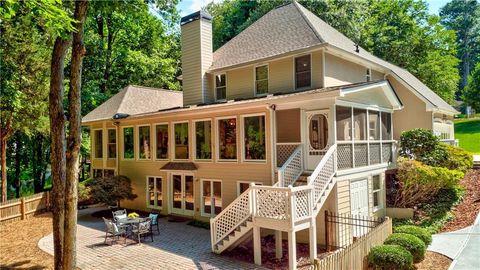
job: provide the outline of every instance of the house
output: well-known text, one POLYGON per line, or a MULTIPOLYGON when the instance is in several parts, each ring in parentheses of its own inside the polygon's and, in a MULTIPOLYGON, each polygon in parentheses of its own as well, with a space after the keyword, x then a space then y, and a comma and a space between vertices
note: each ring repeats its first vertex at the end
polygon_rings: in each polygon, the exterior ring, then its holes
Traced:
POLYGON ((296 2, 272 10, 216 51, 212 50, 212 17, 202 10, 181 19, 182 67, 183 92, 129 86, 83 118, 83 124, 91 129, 93 174, 97 176, 119 174, 128 176, 138 197, 134 200, 122 202, 123 207, 144 210, 154 209, 165 214, 184 216, 211 222, 212 250, 219 253, 238 244, 246 238, 254 240, 255 262, 261 264, 260 237, 262 233, 275 231, 276 239, 281 240, 284 234, 288 236, 290 268, 294 270, 296 256, 293 242, 310 242, 311 259, 316 257, 316 245, 325 242, 323 220, 324 210, 367 216, 385 216, 385 196, 384 187, 385 171, 395 166, 395 143, 402 131, 419 127, 431 129, 444 139, 454 140, 452 120, 457 111, 407 71, 370 54, 296 2))

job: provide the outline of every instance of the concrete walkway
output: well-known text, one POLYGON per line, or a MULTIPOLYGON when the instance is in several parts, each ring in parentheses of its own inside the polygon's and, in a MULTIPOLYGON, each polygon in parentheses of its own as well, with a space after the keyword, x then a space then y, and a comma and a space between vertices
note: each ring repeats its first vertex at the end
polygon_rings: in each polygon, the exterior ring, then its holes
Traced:
MULTIPOLYGON (((160 234, 154 234, 154 243, 147 239, 143 244, 138 244, 132 240, 127 240, 128 246, 122 244, 104 245, 104 225, 101 219, 92 217, 91 213, 102 209, 99 208, 79 210, 77 233, 77 266, 83 270, 92 269, 215 269, 262 269, 258 266, 238 261, 212 253, 210 243, 210 230, 189 226, 184 223, 175 223, 169 222, 164 218, 159 218, 160 234)), ((38 246, 49 254, 53 254, 53 238, 51 234, 39 240, 38 246)))
POLYGON ((432 243, 428 248, 428 250, 442 254, 454 260, 450 266, 449 270, 465 270, 480 269, 480 213, 475 220, 474 225, 452 232, 444 233, 433 235, 433 239, 432 243))

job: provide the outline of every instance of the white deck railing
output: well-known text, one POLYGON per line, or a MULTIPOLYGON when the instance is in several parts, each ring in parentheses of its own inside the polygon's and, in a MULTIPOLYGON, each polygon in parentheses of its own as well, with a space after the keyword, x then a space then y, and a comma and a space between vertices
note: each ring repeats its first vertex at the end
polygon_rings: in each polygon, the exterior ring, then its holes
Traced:
POLYGON ((283 163, 282 167, 278 169, 278 187, 286 187, 294 184, 297 178, 302 174, 304 169, 303 162, 303 153, 302 146, 298 145, 288 159, 283 163))
POLYGON ((319 203, 322 196, 325 193, 330 182, 333 178, 337 169, 336 160, 337 149, 337 145, 335 144, 330 147, 313 172, 308 178, 307 186, 313 186, 313 197, 314 209, 316 206, 319 203))
POLYGON ((393 162, 395 160, 394 153, 395 141, 361 141, 357 142, 339 142, 337 148, 337 159, 338 169, 340 170, 363 167, 368 166, 393 162))

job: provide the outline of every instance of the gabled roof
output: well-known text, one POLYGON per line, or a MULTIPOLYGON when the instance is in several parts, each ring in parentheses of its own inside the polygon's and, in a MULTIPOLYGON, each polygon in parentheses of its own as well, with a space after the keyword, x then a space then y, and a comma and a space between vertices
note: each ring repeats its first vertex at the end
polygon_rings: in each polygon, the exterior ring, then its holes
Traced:
POLYGON ((82 118, 83 123, 112 119, 116 115, 134 115, 157 111, 163 109, 182 106, 183 104, 183 93, 180 91, 176 91, 138 86, 133 85, 129 85, 82 118))
POLYGON ((453 107, 446 102, 408 71, 377 57, 360 47, 359 52, 355 52, 355 43, 295 1, 293 3, 279 7, 269 12, 220 48, 214 52, 211 71, 248 63, 304 49, 323 46, 335 48, 378 65, 395 75, 403 83, 407 85, 427 102, 439 109, 453 113, 458 113, 453 107))

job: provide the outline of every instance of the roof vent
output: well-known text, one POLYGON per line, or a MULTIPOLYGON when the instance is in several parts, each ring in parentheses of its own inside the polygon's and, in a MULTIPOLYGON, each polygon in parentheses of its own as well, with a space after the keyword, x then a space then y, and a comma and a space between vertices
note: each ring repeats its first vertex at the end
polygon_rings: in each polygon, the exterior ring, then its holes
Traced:
POLYGON ((116 120, 119 119, 123 119, 128 117, 131 115, 124 113, 115 113, 117 114, 113 115, 112 119, 116 120))

